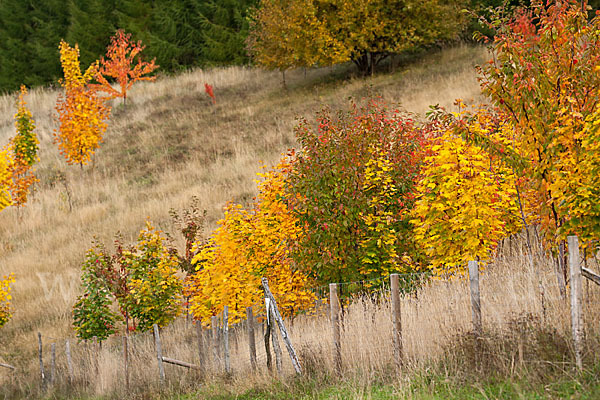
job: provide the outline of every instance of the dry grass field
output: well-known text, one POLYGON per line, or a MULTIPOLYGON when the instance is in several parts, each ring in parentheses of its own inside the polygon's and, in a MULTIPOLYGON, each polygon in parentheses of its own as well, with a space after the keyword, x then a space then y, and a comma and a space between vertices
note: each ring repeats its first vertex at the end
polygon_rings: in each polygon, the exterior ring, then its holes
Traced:
MULTIPOLYGON (((481 102, 474 66, 487 58, 482 48, 460 47, 425 56, 394 71, 367 78, 352 78, 344 67, 287 73, 288 89, 282 89, 278 73, 238 67, 193 71, 133 86, 126 110, 116 101, 104 142, 89 167, 67 166, 52 143, 56 90, 34 89, 26 98, 38 127, 41 161, 36 169, 40 180, 27 206, 20 210, 10 208, 0 213, 0 275, 15 272, 14 317, 0 332, 0 359, 19 367, 15 373, 0 369, 0 395, 19 397, 18 393, 35 393, 39 385, 37 353, 37 331, 61 346, 65 337, 75 342, 70 326, 72 306, 79 292, 79 266, 94 237, 110 244, 118 231, 131 243, 148 218, 165 231, 176 232, 167 211, 185 208, 193 195, 200 199, 200 207, 207 210, 209 230, 213 228, 226 201, 246 202, 255 195, 255 173, 260 170, 260 161, 270 164, 295 143, 293 129, 298 115, 312 119, 320 107, 347 108, 349 96, 358 99, 374 93, 410 112, 423 115, 432 103, 451 109, 456 98, 481 102), (204 82, 214 85, 217 103, 214 108, 204 91, 204 82)), ((561 338, 568 330, 568 304, 559 298, 549 262, 540 258, 536 272, 526 269, 523 256, 516 250, 488 268, 481 281, 485 326, 507 331, 519 323, 539 326, 544 319, 538 294, 538 276, 545 285, 546 318, 543 325, 555 327, 561 338)), ((448 340, 469 331, 470 312, 466 283, 459 281, 433 282, 416 295, 402 300, 408 368, 423 366, 428 362, 457 353, 447 351, 448 340)), ((376 374, 389 372, 392 361, 389 304, 358 300, 348 308, 342 341, 345 368, 356 378, 369 380, 376 374)), ((123 395, 120 344, 116 339, 102 348, 97 365, 88 360, 95 353, 82 345, 74 345, 75 378, 84 393, 119 397, 123 395)), ((331 372, 329 322, 323 317, 298 317, 290 333, 305 362, 331 372)), ((273 377, 265 373, 250 374, 245 335, 235 335, 232 359, 233 376, 225 377, 218 371, 209 370, 216 381, 226 383, 240 393, 253 386, 267 384, 273 377)), ((132 384, 140 394, 156 385, 157 375, 151 335, 135 337, 132 384)), ((183 319, 164 331, 164 348, 167 355, 197 363, 198 353, 194 330, 183 319)), ((13 120, 15 95, 0 96, 0 146, 14 134, 13 120)), ((191 389, 198 380, 196 374, 168 366, 169 386, 191 389)), ((502 348, 502 341, 490 340, 490 352, 507 358, 496 363, 516 373, 514 349, 502 348)), ((600 318, 590 306, 589 322, 600 318)), ((65 371, 61 349, 58 364, 65 371)), ((286 375, 292 372, 284 356, 286 375)), ((539 361, 531 354, 529 366, 539 361)), ((182 247, 181 239, 174 236, 175 242, 182 247)))

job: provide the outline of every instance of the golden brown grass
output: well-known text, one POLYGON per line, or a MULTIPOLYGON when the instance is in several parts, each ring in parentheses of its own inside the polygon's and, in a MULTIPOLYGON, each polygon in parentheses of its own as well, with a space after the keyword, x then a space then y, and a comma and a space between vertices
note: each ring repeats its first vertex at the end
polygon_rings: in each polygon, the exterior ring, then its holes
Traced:
MULTIPOLYGON (((392 103, 400 103, 403 109, 422 115, 432 103, 452 109, 455 98, 481 101, 473 65, 485 61, 485 51, 480 48, 460 47, 429 55, 392 73, 364 79, 349 77, 343 67, 288 74, 289 90, 282 90, 278 73, 235 67, 206 71, 198 70, 133 86, 127 110, 116 101, 106 139, 90 167, 66 166, 53 143, 55 90, 35 89, 26 97, 37 123, 41 144, 41 161, 37 169, 41 181, 26 208, 0 212, 0 275, 15 271, 17 279, 14 289, 14 319, 0 332, 0 358, 19 366, 15 376, 0 369, 0 382, 23 387, 37 384, 36 332, 55 338, 74 338, 70 326, 70 310, 79 291, 79 265, 94 236, 109 244, 117 230, 132 242, 148 217, 166 231, 175 232, 167 213, 170 208, 184 208, 193 195, 200 197, 200 206, 208 211, 209 228, 213 227, 227 201, 247 202, 255 193, 254 175, 260 168, 259 159, 269 164, 295 143, 293 129, 297 115, 312 119, 320 107, 347 108, 349 97, 359 98, 375 93, 392 103), (218 106, 213 107, 203 88, 206 81, 214 86, 218 106)), ((446 338, 469 329, 470 311, 465 283, 434 282, 418 293, 418 300, 409 297, 403 301, 406 350, 412 367, 443 356, 446 338)), ((391 328, 387 304, 356 302, 349 307, 343 336, 344 362, 348 369, 374 374, 389 368, 391 360, 391 328)), ((522 267, 523 257, 510 257, 497 265, 481 278, 485 324, 506 327, 515 313, 529 312, 540 316, 536 275, 522 267)), ((326 318, 297 318, 291 332, 297 347, 317 356, 318 363, 331 371, 329 329, 326 318)), ((78 381, 93 381, 92 393, 109 393, 122 388, 117 342, 103 347, 97 373, 88 366, 77 369, 78 381)), ((182 329, 183 320, 165 331, 165 351, 168 356, 194 361, 197 356, 192 330, 182 329)), ((132 379, 140 388, 157 380, 150 336, 140 337, 134 361, 136 374, 132 379)), ((551 273, 542 268, 548 304, 547 323, 566 333, 568 305, 556 297, 551 273)), ((266 373, 247 378, 248 363, 244 338, 239 338, 238 350, 233 353, 233 386, 240 389, 271 379, 266 373)), ((14 96, 0 97, 0 145, 13 135, 14 96)), ((175 367, 168 367, 169 378, 183 385, 190 377, 175 367)), ((79 363, 83 359, 82 346, 73 346, 79 363)))

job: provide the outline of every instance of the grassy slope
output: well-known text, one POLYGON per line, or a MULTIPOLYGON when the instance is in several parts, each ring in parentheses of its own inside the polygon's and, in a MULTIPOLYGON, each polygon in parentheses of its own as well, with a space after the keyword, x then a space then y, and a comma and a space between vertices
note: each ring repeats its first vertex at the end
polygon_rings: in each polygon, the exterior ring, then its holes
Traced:
MULTIPOLYGON (((226 201, 247 202, 255 193, 254 177, 260 167, 259 160, 271 164, 288 148, 294 146, 293 127, 298 115, 313 119, 316 112, 325 104, 335 108, 348 106, 348 97, 360 98, 370 93, 378 94, 412 112, 424 113, 429 105, 438 103, 451 108, 455 98, 480 100, 474 65, 483 62, 486 53, 482 49, 464 47, 429 55, 394 72, 364 79, 349 77, 344 68, 309 71, 306 78, 301 70, 288 74, 289 90, 282 90, 278 74, 249 69, 235 68, 191 72, 175 77, 164 77, 153 83, 143 83, 134 87, 130 94, 131 102, 125 110, 116 103, 106 138, 90 167, 67 166, 52 143, 52 133, 56 126, 53 109, 58 92, 50 90, 33 90, 27 99, 37 123, 41 144, 41 162, 37 168, 40 181, 28 205, 22 211, 11 208, 0 213, 0 275, 15 272, 18 278, 14 288, 14 319, 3 329, 0 338, 0 356, 26 370, 35 371, 36 331, 55 337, 73 336, 70 330, 70 310, 79 290, 78 281, 79 265, 94 236, 108 243, 119 230, 127 241, 133 240, 147 217, 169 232, 174 230, 168 216, 169 208, 185 208, 192 195, 199 196, 201 207, 208 209, 209 225, 213 227, 226 201), (215 109, 202 89, 205 81, 214 85, 218 104, 215 109)), ((0 145, 4 145, 13 134, 14 96, 0 97, 0 145)))

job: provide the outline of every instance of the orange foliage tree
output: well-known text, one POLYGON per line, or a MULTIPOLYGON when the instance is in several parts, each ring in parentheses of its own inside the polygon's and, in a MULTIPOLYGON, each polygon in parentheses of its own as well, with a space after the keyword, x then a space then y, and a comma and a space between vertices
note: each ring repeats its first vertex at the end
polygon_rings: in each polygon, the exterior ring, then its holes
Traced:
POLYGON ((219 226, 207 243, 198 245, 194 260, 197 272, 188 279, 187 293, 190 297, 191 311, 195 318, 206 324, 210 322, 210 317, 219 313, 225 305, 229 306, 230 322, 234 323, 245 317, 245 309, 262 301, 261 277, 267 277, 282 314, 292 316, 295 312, 311 305, 315 298, 309 290, 308 279, 302 272, 295 268, 290 256, 290 250, 301 233, 296 218, 282 199, 285 184, 291 165, 287 159, 282 159, 275 169, 258 175, 264 179, 259 183, 259 195, 250 210, 246 210, 240 205, 229 204, 226 208, 224 218, 218 222, 219 226))
POLYGON ((76 44, 74 48, 62 40, 59 46, 61 63, 64 73, 64 78, 61 82, 66 94, 58 96, 56 107, 59 117, 59 127, 54 134, 56 143, 58 143, 59 149, 66 159, 68 164, 87 164, 98 147, 107 128, 107 123, 110 113, 110 108, 98 94, 92 86, 88 84, 98 71, 98 63, 93 64, 82 74, 79 61, 79 50, 76 44))
POLYGON ((155 58, 150 62, 145 62, 138 57, 145 47, 139 41, 136 43, 131 42, 131 34, 125 34, 123 30, 119 29, 111 39, 111 43, 107 48, 106 58, 101 58, 100 67, 96 73, 94 78, 100 83, 92 86, 109 94, 109 98, 122 97, 125 105, 127 98, 127 92, 136 81, 146 80, 151 81, 157 78, 153 76, 144 76, 154 71, 159 66, 155 64, 155 58), (110 83, 108 78, 113 78, 118 83, 120 90, 115 89, 110 83))
POLYGON ((17 132, 16 136, 12 138, 9 145, 12 155, 12 161, 10 171, 11 178, 9 184, 13 205, 18 206, 22 206, 26 203, 29 190, 32 184, 38 181, 33 172, 32 166, 39 159, 37 154, 38 150, 38 140, 35 131, 35 123, 27 106, 24 98, 27 93, 26 86, 21 86, 21 91, 17 103, 17 112, 15 115, 15 123, 17 132))

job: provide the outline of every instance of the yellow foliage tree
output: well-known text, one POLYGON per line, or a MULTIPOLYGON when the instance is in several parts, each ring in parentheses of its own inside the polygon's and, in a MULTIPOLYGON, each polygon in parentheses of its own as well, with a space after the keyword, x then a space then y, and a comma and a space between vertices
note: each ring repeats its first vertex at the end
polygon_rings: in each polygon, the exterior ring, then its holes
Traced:
POLYGON ((98 71, 98 62, 93 64, 82 74, 79 62, 79 50, 77 44, 74 48, 62 40, 59 47, 61 63, 64 73, 64 78, 61 83, 66 93, 58 97, 56 107, 59 117, 59 127, 54 134, 56 143, 58 143, 59 149, 69 164, 78 164, 82 166, 88 163, 93 153, 98 147, 107 128, 107 123, 110 113, 110 108, 89 84, 98 71))
POLYGON ((474 119, 466 121, 459 121, 458 125, 432 140, 431 153, 426 159, 417 191, 421 194, 413 211, 416 241, 421 243, 430 258, 430 267, 436 275, 461 273, 469 260, 487 261, 501 239, 521 229, 524 221, 528 222, 527 204, 523 215, 520 208, 516 174, 500 157, 494 157, 492 151, 484 151, 478 146, 457 134, 457 130, 464 129, 474 136, 487 138, 503 149, 512 133, 512 126, 499 120, 498 125, 492 122, 490 113, 480 112, 474 119))
POLYGON ((11 289, 10 284, 14 282, 14 275, 10 274, 2 279, 0 279, 0 328, 6 324, 12 316, 11 311, 11 303, 12 297, 10 293, 11 289))
POLYGON ((249 212, 239 205, 229 204, 226 208, 224 218, 218 222, 219 226, 209 240, 208 244, 197 246, 197 253, 193 260, 197 271, 188 281, 187 293, 190 297, 191 311, 196 319, 208 325, 211 316, 216 315, 227 305, 230 311, 230 323, 245 318, 245 308, 262 302, 261 278, 266 277, 283 315, 291 316, 297 311, 308 307, 314 302, 314 296, 310 290, 306 276, 293 265, 290 256, 291 247, 295 244, 301 232, 296 219, 282 199, 286 177, 291 167, 289 161, 283 158, 276 168, 258 175, 264 179, 259 182, 259 194, 249 212))

